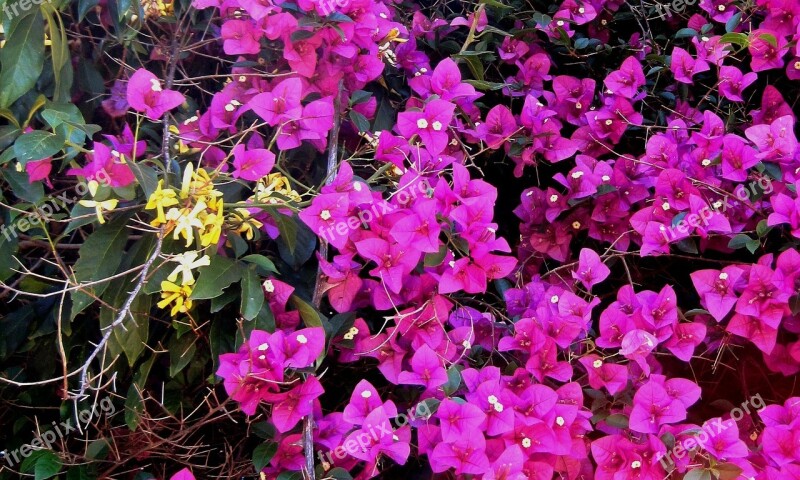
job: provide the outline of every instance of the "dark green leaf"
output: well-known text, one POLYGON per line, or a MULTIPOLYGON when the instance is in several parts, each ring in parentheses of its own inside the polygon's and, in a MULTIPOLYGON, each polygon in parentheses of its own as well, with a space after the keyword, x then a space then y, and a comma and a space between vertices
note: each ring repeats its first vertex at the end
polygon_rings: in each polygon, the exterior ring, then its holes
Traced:
POLYGON ((24 165, 29 161, 40 160, 58 153, 64 147, 64 137, 59 134, 38 130, 24 134, 16 139, 14 146, 14 152, 19 162, 24 165))
POLYGON ((264 304, 265 297, 259 277, 255 271, 255 266, 244 270, 241 282, 241 295, 240 310, 242 315, 246 320, 250 320, 254 319, 264 304))
POLYGON ((218 296, 222 294, 223 290, 235 282, 241 279, 242 271, 243 267, 235 261, 219 255, 213 255, 211 259, 210 265, 200 268, 198 279, 190 297, 192 299, 210 299, 218 296))
MULTIPOLYGON (((127 224, 132 215, 126 214, 117 216, 112 221, 101 226, 86 239, 79 251, 79 258, 74 266, 75 280, 79 282, 93 282, 111 277, 116 271, 122 260, 124 248, 127 242, 128 233, 127 224)), ((81 311, 95 300, 92 296, 80 290, 74 290, 72 294, 72 307, 70 319, 74 319, 81 311)), ((105 281, 85 288, 85 292, 90 292, 97 296, 101 296, 110 283, 105 281)))
POLYGON ((253 452, 252 459, 256 472, 260 472, 272 459, 277 451, 278 444, 274 442, 269 442, 267 443, 261 444, 256 447, 253 452))
POLYGON ((270 272, 275 273, 279 273, 271 259, 259 254, 251 254, 241 258, 242 261, 257 265, 262 271, 263 276, 270 272))
POLYGON ((40 9, 33 9, 12 20, 11 29, 7 32, 5 45, 0 51, 0 63, 2 67, 0 71, 0 107, 6 108, 35 86, 37 80, 42 72, 44 63, 44 22, 40 9))

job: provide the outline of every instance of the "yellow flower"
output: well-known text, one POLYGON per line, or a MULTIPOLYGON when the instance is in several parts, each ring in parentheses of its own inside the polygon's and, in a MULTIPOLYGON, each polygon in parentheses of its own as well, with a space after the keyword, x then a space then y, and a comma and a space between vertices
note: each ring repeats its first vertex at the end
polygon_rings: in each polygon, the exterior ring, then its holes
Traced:
POLYGON ((163 190, 163 179, 158 182, 157 189, 151 194, 145 207, 146 210, 157 209, 157 218, 152 221, 151 225, 155 227, 167 222, 164 212, 164 207, 169 207, 178 204, 175 191, 171 189, 163 190))
POLYGON ((183 235, 186 240, 186 247, 190 246, 194 238, 193 226, 202 230, 203 224, 198 217, 199 212, 206 208, 206 204, 201 201, 196 204, 193 209, 187 207, 182 209, 173 208, 168 211, 165 218, 175 222, 175 228, 173 234, 173 239, 178 239, 179 235, 183 235))
POLYGON ((167 280, 174 283, 180 273, 182 277, 181 286, 193 285, 195 281, 192 270, 202 266, 206 266, 210 265, 210 258, 207 254, 198 260, 197 258, 199 254, 197 251, 190 251, 175 256, 170 260, 179 263, 179 264, 170 274, 167 278, 167 280))
POLYGON ((235 226, 238 222, 238 226, 235 230, 236 232, 244 235, 247 240, 252 240, 254 236, 254 231, 263 226, 263 223, 253 218, 248 210, 243 208, 235 209, 236 214, 232 215, 231 221, 235 226))
POLYGON ((110 200, 100 201, 100 202, 92 200, 82 200, 78 202, 80 205, 91 208, 94 207, 98 220, 99 224, 104 224, 105 220, 103 215, 104 211, 113 211, 116 207, 118 203, 118 199, 108 199, 110 200))
POLYGON ((260 179, 256 186, 255 193, 255 197, 257 202, 275 204, 279 202, 279 198, 273 197, 274 192, 294 201, 301 201, 301 197, 291 186, 289 180, 280 173, 272 173, 260 179))
POLYGON ((192 308, 192 300, 188 299, 191 294, 192 290, 191 286, 187 285, 180 286, 169 281, 163 281, 160 283, 162 292, 161 294, 162 300, 157 304, 159 308, 164 308, 173 302, 174 304, 171 310, 171 315, 174 317, 178 313, 186 313, 192 308))

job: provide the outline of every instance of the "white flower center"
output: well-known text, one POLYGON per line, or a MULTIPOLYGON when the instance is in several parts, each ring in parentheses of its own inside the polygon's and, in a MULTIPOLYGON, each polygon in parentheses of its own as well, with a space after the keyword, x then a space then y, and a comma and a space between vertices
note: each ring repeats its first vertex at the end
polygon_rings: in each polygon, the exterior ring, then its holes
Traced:
POLYGON ((637 460, 634 460, 631 464, 631 468, 636 469, 640 468, 641 466, 641 462, 637 460))
POLYGON ((669 203, 665 201, 661 206, 664 211, 666 211, 670 209, 670 205, 669 203))
POLYGON ((497 403, 498 400, 496 396, 492 395, 490 395, 487 399, 488 403, 493 405, 493 404, 497 403))
POLYGON ((577 171, 573 173, 572 172, 571 177, 574 179, 578 179, 584 175, 584 172, 580 171, 577 171))
POLYGON ((372 395, 370 391, 366 390, 365 390, 361 392, 361 397, 367 399, 365 398, 370 398, 371 396, 372 395))
POLYGON ((595 360, 592 364, 594 368, 599 368, 603 365, 603 361, 599 359, 595 360))
POLYGON ((602 181, 606 182, 610 180, 610 176, 606 175, 604 175, 601 177, 602 181))
POLYGON ((417 127, 420 129, 424 129, 428 127, 428 123, 426 119, 422 118, 417 120, 417 127))
POLYGON ((162 91, 161 85, 157 79, 151 79, 151 90, 155 92, 159 92, 162 91))
POLYGON ((301 334, 297 336, 297 342, 301 344, 306 344, 308 341, 306 337, 303 335, 301 334))
POLYGON ((326 210, 322 210, 320 214, 320 218, 323 220, 328 220, 331 218, 331 214, 329 210, 325 209, 326 210))
POLYGON ((723 280, 727 280, 728 278, 728 274, 724 272, 721 272, 719 275, 719 279, 723 280))
POLYGON ((361 183, 359 182, 355 182, 353 186, 354 190, 359 191, 359 193, 362 189, 363 188, 361 183))
POLYGON ((557 295, 552 295, 550 299, 551 303, 555 304, 558 303, 559 299, 559 296, 557 295))
POLYGON ((558 195, 554 194, 550 196, 550 202, 554 202, 558 201, 558 195))
POLYGON ((268 279, 263 282, 263 286, 266 291, 266 292, 270 293, 274 292, 275 288, 274 285, 271 280, 268 279))
POLYGON ((562 416, 558 416, 556 419, 556 424, 560 426, 564 426, 565 422, 565 421, 562 416))
POLYGON ((605 125, 608 126, 612 125, 613 121, 611 119, 607 119, 605 122, 605 125))
POLYGON ((435 131, 439 131, 442 129, 442 125, 441 122, 437 121, 434 121, 431 125, 433 130, 435 131))
POLYGON ((529 448, 531 445, 531 441, 529 438, 525 437, 526 438, 523 438, 521 443, 524 448, 529 448))
POLYGON ((257 348, 257 350, 261 351, 265 351, 268 350, 269 346, 267 343, 261 343, 257 348))

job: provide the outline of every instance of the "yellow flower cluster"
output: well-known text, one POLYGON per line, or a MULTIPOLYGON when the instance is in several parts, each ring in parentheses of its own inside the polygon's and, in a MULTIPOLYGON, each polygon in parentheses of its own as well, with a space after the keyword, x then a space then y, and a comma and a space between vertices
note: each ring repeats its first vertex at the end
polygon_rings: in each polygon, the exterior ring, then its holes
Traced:
POLYGON ((207 254, 198 259, 199 253, 196 251, 189 251, 175 256, 170 260, 180 264, 168 275, 167 280, 161 282, 161 294, 162 300, 157 304, 159 308, 165 308, 169 305, 174 303, 170 315, 175 316, 179 313, 186 313, 192 306, 192 301, 190 297, 195 280, 192 270, 202 266, 206 266, 210 265, 210 258, 207 254), (181 277, 180 282, 177 282, 179 276, 181 277))
POLYGON ((257 183, 255 188, 255 192, 252 198, 259 203, 278 204, 287 201, 301 202, 301 197, 291 186, 289 180, 280 173, 272 173, 260 179, 257 183), (279 194, 283 198, 278 197, 279 194))
POLYGON ((151 223, 154 228, 166 223, 166 232, 173 232, 173 238, 177 239, 182 236, 186 241, 186 246, 189 247, 195 239, 195 228, 201 245, 205 247, 218 242, 221 234, 224 219, 222 193, 214 188, 213 182, 209 175, 204 169, 199 168, 195 172, 190 163, 184 173, 181 190, 177 192, 171 188, 164 189, 161 179, 155 191, 151 194, 145 207, 149 210, 156 210, 156 217, 151 223))

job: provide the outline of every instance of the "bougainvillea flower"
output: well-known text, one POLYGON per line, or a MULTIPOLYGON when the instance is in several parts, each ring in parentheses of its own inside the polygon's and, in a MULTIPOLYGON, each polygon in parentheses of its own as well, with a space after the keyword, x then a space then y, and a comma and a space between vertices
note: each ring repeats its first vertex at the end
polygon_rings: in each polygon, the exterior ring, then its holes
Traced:
POLYGON ((310 376, 303 382, 286 393, 274 396, 269 399, 273 400, 277 400, 272 409, 271 421, 279 432, 284 433, 292 429, 304 417, 312 413, 313 409, 313 401, 324 393, 324 389, 315 376, 310 376))
POLYGON ((637 94, 639 88, 645 84, 645 76, 640 62, 636 57, 630 56, 624 60, 619 69, 613 71, 607 75, 604 81, 605 86, 614 94, 623 96, 630 99, 634 98, 637 94))
POLYGON ((442 100, 432 100, 425 105, 422 111, 408 111, 398 114, 397 131, 408 139, 417 134, 427 150, 435 154, 442 152, 449 141, 448 129, 451 122, 455 108, 455 104, 442 100))
POLYGON ((301 105, 302 85, 302 81, 298 78, 289 78, 278 83, 271 91, 258 94, 253 97, 248 103, 248 107, 250 108, 269 125, 275 126, 284 121, 291 118, 296 118, 300 116, 302 109, 301 105))
POLYGON ((750 41, 748 47, 751 57, 750 66, 753 72, 757 72, 777 68, 783 68, 784 64, 782 58, 789 51, 788 43, 784 37, 780 35, 776 36, 771 32, 759 29, 750 33, 750 41))
POLYGON ((580 358, 579 362, 583 365, 587 372, 590 386, 595 389, 606 388, 609 394, 613 395, 624 389, 628 381, 628 370, 626 366, 610 362, 605 362, 598 355, 591 354, 580 358))
POLYGON ((259 53, 261 48, 259 40, 262 36, 262 30, 258 28, 254 22, 247 20, 237 20, 231 19, 223 23, 221 30, 221 36, 224 41, 223 46, 224 52, 229 55, 238 55, 255 54, 259 53))
POLYGON ((596 284, 601 282, 607 278, 610 273, 610 269, 604 264, 597 253, 591 249, 584 248, 580 250, 579 261, 576 269, 572 274, 573 278, 579 280, 589 291, 596 284))
POLYGON ((720 69, 720 84, 719 89, 723 96, 729 100, 739 102, 743 102, 744 98, 742 97, 744 89, 757 80, 757 73, 751 72, 744 74, 737 67, 731 66, 722 66, 720 69))
POLYGON ((432 470, 437 473, 453 468, 456 475, 469 474, 483 474, 489 469, 491 465, 485 453, 485 439, 483 434, 475 435, 470 438, 463 438, 453 442, 444 442, 437 444, 433 451, 429 456, 432 470))
POLYGON ((240 144, 233 148, 233 161, 234 169, 232 172, 232 177, 252 181, 256 181, 268 175, 274 166, 275 160, 275 155, 270 151, 266 149, 253 149, 247 150, 244 144, 240 144))
POLYGON ((671 397, 663 387, 654 380, 650 380, 639 388, 634 395, 633 408, 630 414, 630 429, 637 432, 656 434, 662 425, 681 421, 686 418, 686 408, 682 402, 671 397))
POLYGON ((692 84, 694 82, 692 77, 699 73, 709 70, 708 64, 702 60, 697 60, 685 50, 679 47, 675 47, 672 52, 670 65, 670 69, 673 73, 676 81, 688 84, 692 84))
POLYGON ((166 90, 162 88, 161 81, 152 73, 144 69, 138 69, 130 78, 128 82, 127 89, 126 98, 131 107, 136 111, 143 112, 152 120, 157 120, 161 118, 164 113, 184 103, 185 97, 178 92, 171 90, 166 90))
POLYGON ((361 380, 356 386, 350 398, 350 400, 343 410, 344 420, 355 425, 360 425, 365 424, 366 417, 374 410, 382 407, 382 402, 378 393, 374 386, 366 380, 361 380))
POLYGON ((73 168, 66 171, 67 175, 74 175, 83 177, 89 180, 94 180, 101 184, 106 184, 112 187, 124 187, 133 183, 136 179, 128 164, 122 159, 114 155, 112 150, 104 144, 96 141, 93 145, 93 151, 86 155, 90 162, 81 168, 73 168))
POLYGON ((454 442, 460 439, 467 438, 471 438, 476 435, 482 435, 481 425, 485 422, 486 416, 481 409, 476 406, 469 403, 457 403, 446 398, 439 406, 435 416, 440 419, 440 425, 443 441, 448 442, 454 442))
POLYGON ((775 120, 769 125, 755 125, 749 128, 745 131, 745 135, 754 143, 759 151, 757 158, 762 159, 776 160, 783 163, 793 159, 798 145, 798 141, 794 133, 794 122, 793 117, 786 115, 775 120))
POLYGON ((398 377, 398 381, 402 384, 421 385, 431 389, 445 384, 448 380, 447 373, 442 365, 442 360, 429 346, 425 345, 416 351, 411 359, 411 372, 401 372, 398 377))
POLYGON ((722 320, 731 310, 737 301, 738 297, 734 292, 734 287, 742 284, 740 281, 744 272, 739 267, 733 266, 728 266, 721 271, 715 270, 698 270, 690 274, 694 286, 701 298, 701 303, 718 322, 722 320))

